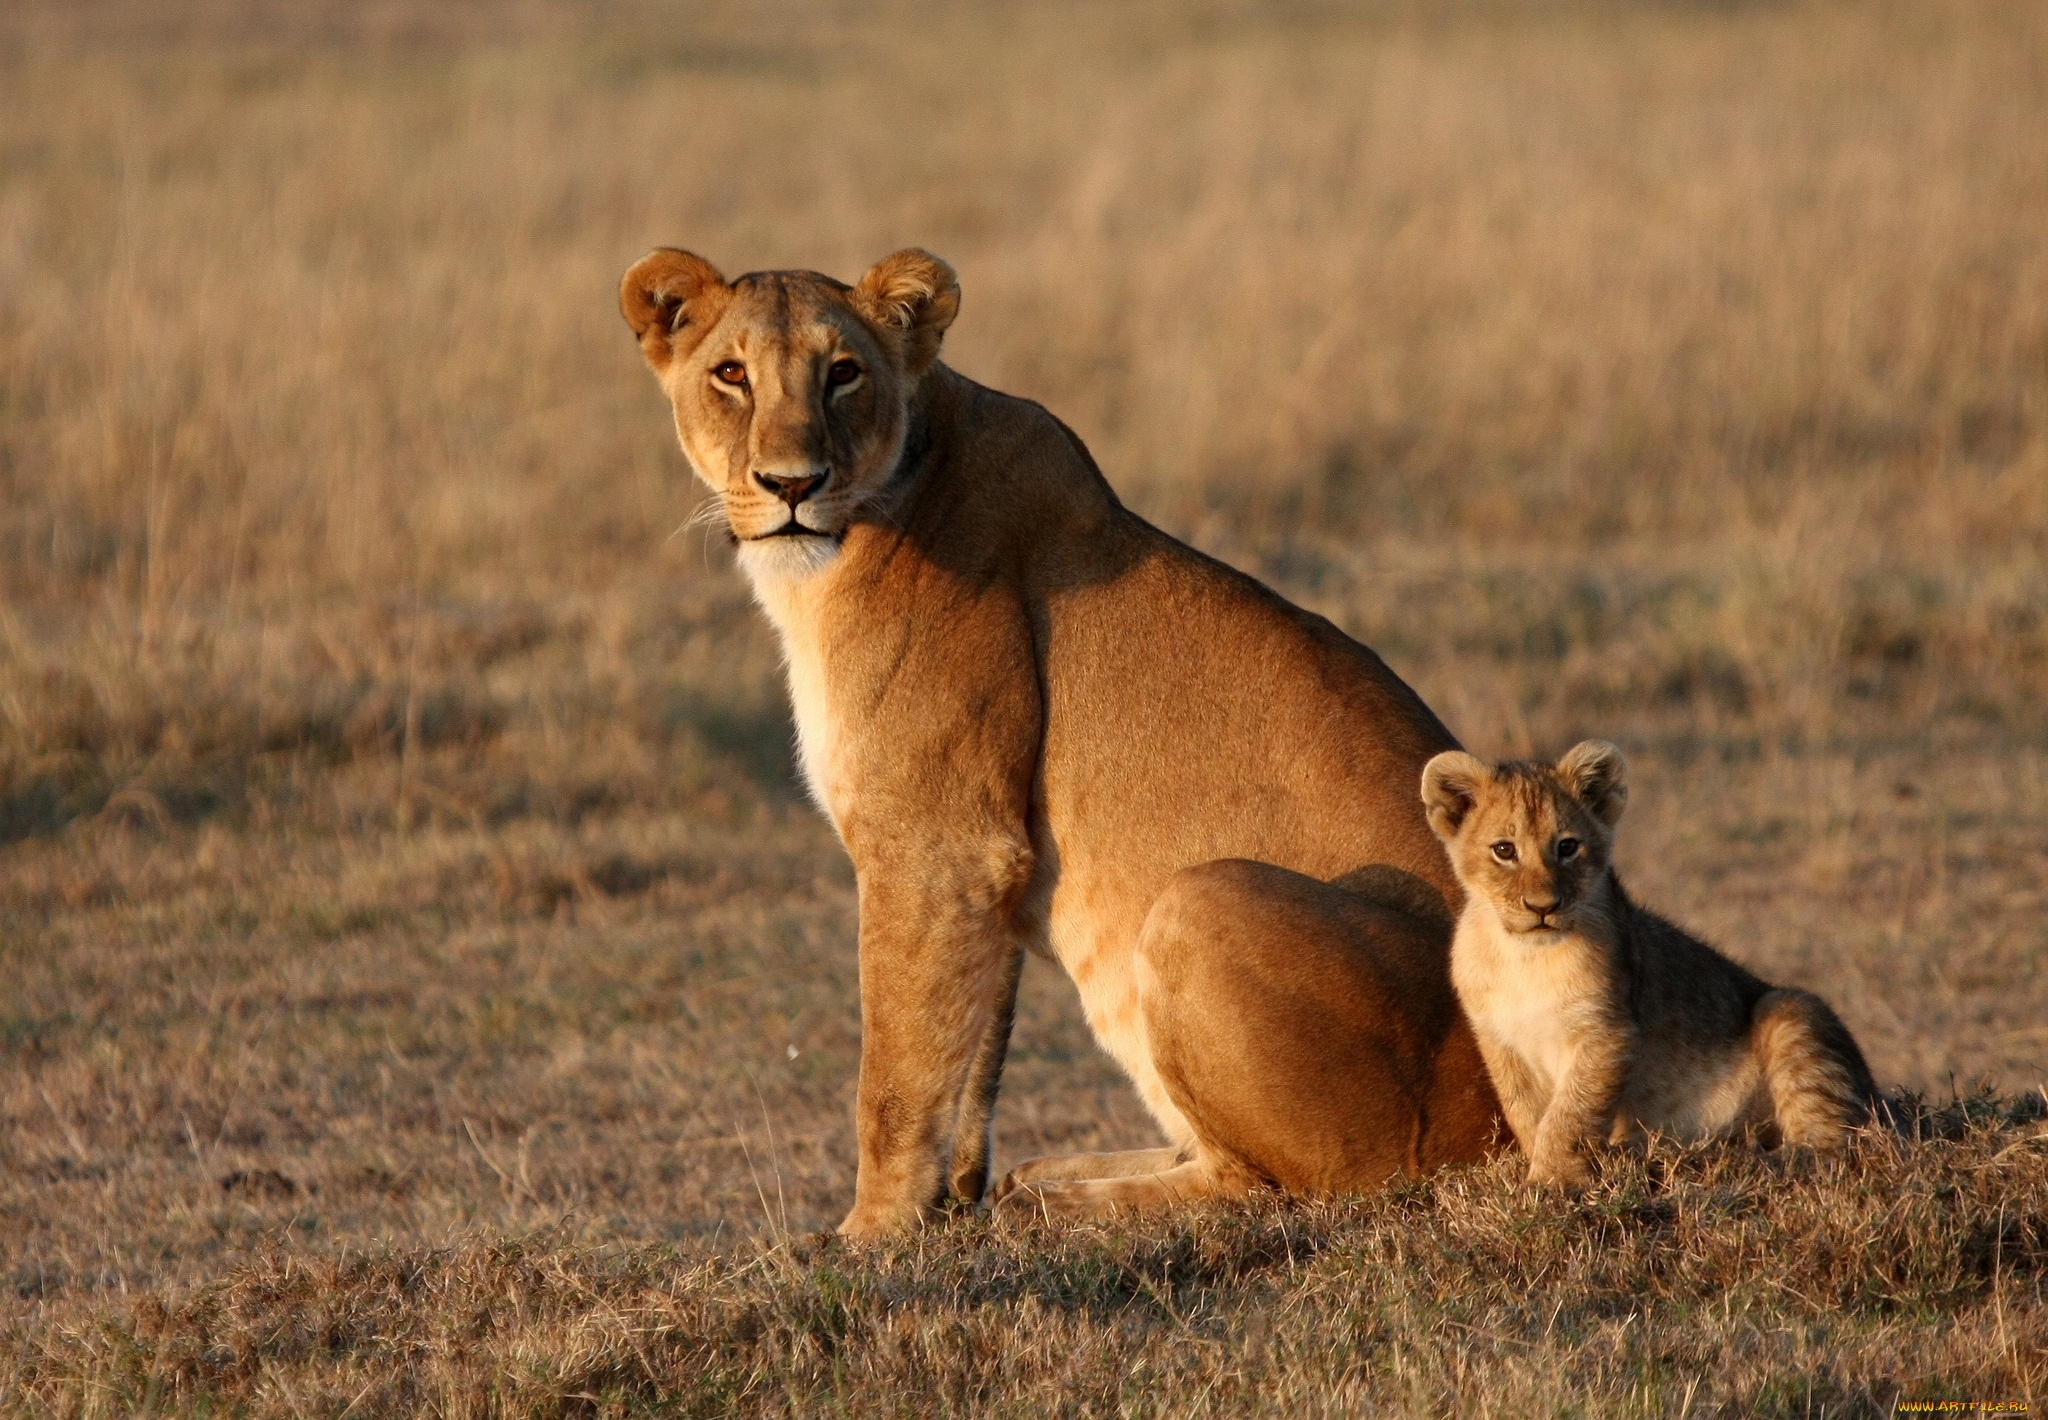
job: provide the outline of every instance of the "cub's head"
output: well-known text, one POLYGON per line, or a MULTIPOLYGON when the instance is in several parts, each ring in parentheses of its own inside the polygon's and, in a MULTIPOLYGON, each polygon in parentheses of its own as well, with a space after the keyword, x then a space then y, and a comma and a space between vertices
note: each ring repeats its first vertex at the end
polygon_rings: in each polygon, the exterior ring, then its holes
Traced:
POLYGON ((1455 751, 1438 754, 1424 767, 1422 795, 1430 825, 1445 845, 1456 873, 1473 899, 1490 905, 1511 934, 1542 934, 1572 931, 1585 910, 1602 911, 1601 887, 1610 864, 1614 830, 1627 800, 1626 763, 1619 749, 1605 741, 1588 740, 1568 751, 1555 765, 1520 762, 1490 768, 1469 754, 1455 751))
POLYGON ((646 358, 670 398, 682 448, 698 476, 711 487, 750 574, 800 577, 829 563, 861 509, 879 504, 903 449, 912 397, 938 355, 943 335, 959 309, 959 287, 950 266, 915 248, 887 257, 852 287, 810 272, 754 273, 729 283, 706 260, 666 247, 640 260, 623 277, 619 301, 646 358))

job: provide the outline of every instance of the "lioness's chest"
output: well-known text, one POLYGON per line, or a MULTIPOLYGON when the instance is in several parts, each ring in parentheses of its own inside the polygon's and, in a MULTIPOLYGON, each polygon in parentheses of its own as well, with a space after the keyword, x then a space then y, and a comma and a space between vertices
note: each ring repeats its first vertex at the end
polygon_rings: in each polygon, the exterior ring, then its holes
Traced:
POLYGON ((755 579, 754 592, 780 639, 797 738, 798 763, 809 794, 837 828, 841 828, 848 785, 842 770, 839 725, 832 711, 832 690, 822 636, 807 603, 820 593, 818 585, 828 579, 829 569, 802 582, 765 578, 755 579))
POLYGON ((838 826, 841 816, 839 801, 843 789, 836 771, 838 742, 837 725, 830 708, 830 695, 824 659, 815 644, 801 638, 785 647, 788 683, 797 735, 799 765, 811 797, 838 826))

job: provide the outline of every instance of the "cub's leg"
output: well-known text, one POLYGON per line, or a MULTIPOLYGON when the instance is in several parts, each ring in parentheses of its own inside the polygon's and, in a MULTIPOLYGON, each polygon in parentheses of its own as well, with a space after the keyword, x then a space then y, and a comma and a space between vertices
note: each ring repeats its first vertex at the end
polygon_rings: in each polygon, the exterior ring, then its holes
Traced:
POLYGON ((1868 1120, 1876 1097, 1874 1081, 1855 1040, 1830 1007, 1818 997, 1792 988, 1769 991, 1757 1003, 1751 1014, 1751 1048, 1757 1057, 1782 1144, 1824 1149, 1841 1146, 1852 1129, 1868 1120))
POLYGON ((1109 1179, 1162 1173, 1188 1160, 1188 1151, 1175 1145, 1149 1149, 1041 1157, 1016 1165, 996 1186, 991 1201, 997 1204, 1023 1184, 1109 1179))
POLYGON ((1633 1059, 1634 1031, 1627 1026, 1603 1022, 1587 1028, 1580 1036, 1567 1069, 1560 1078, 1535 1133, 1528 1176, 1529 1183, 1581 1187, 1591 1178, 1587 1147, 1607 1142, 1633 1059))
POLYGON ((1480 1050, 1510 1130, 1526 1152, 1532 1150, 1549 1097, 1519 1054, 1482 1032, 1476 1032, 1480 1050))

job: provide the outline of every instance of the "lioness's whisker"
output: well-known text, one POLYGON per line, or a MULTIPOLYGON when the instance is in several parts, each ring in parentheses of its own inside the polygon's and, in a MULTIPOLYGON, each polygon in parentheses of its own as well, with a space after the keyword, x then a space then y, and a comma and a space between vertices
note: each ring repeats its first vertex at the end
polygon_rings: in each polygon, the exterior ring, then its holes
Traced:
POLYGON ((685 532, 697 527, 710 526, 727 526, 728 522, 722 499, 714 496, 703 501, 679 524, 664 541, 664 545, 685 532))

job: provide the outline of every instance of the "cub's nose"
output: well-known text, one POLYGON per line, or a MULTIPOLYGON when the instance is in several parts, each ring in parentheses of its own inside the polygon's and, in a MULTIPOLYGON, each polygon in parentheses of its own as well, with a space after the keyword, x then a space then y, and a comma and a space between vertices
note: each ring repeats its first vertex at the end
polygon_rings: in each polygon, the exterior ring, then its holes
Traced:
POLYGON ((1557 909, 1559 901, 1555 894, 1545 898, 1524 896, 1523 905, 1525 909, 1540 916, 1546 916, 1557 909))
POLYGON ((752 476, 760 486, 780 499, 793 509, 806 500, 828 481, 829 469, 813 473, 796 475, 776 474, 755 471, 752 476))

